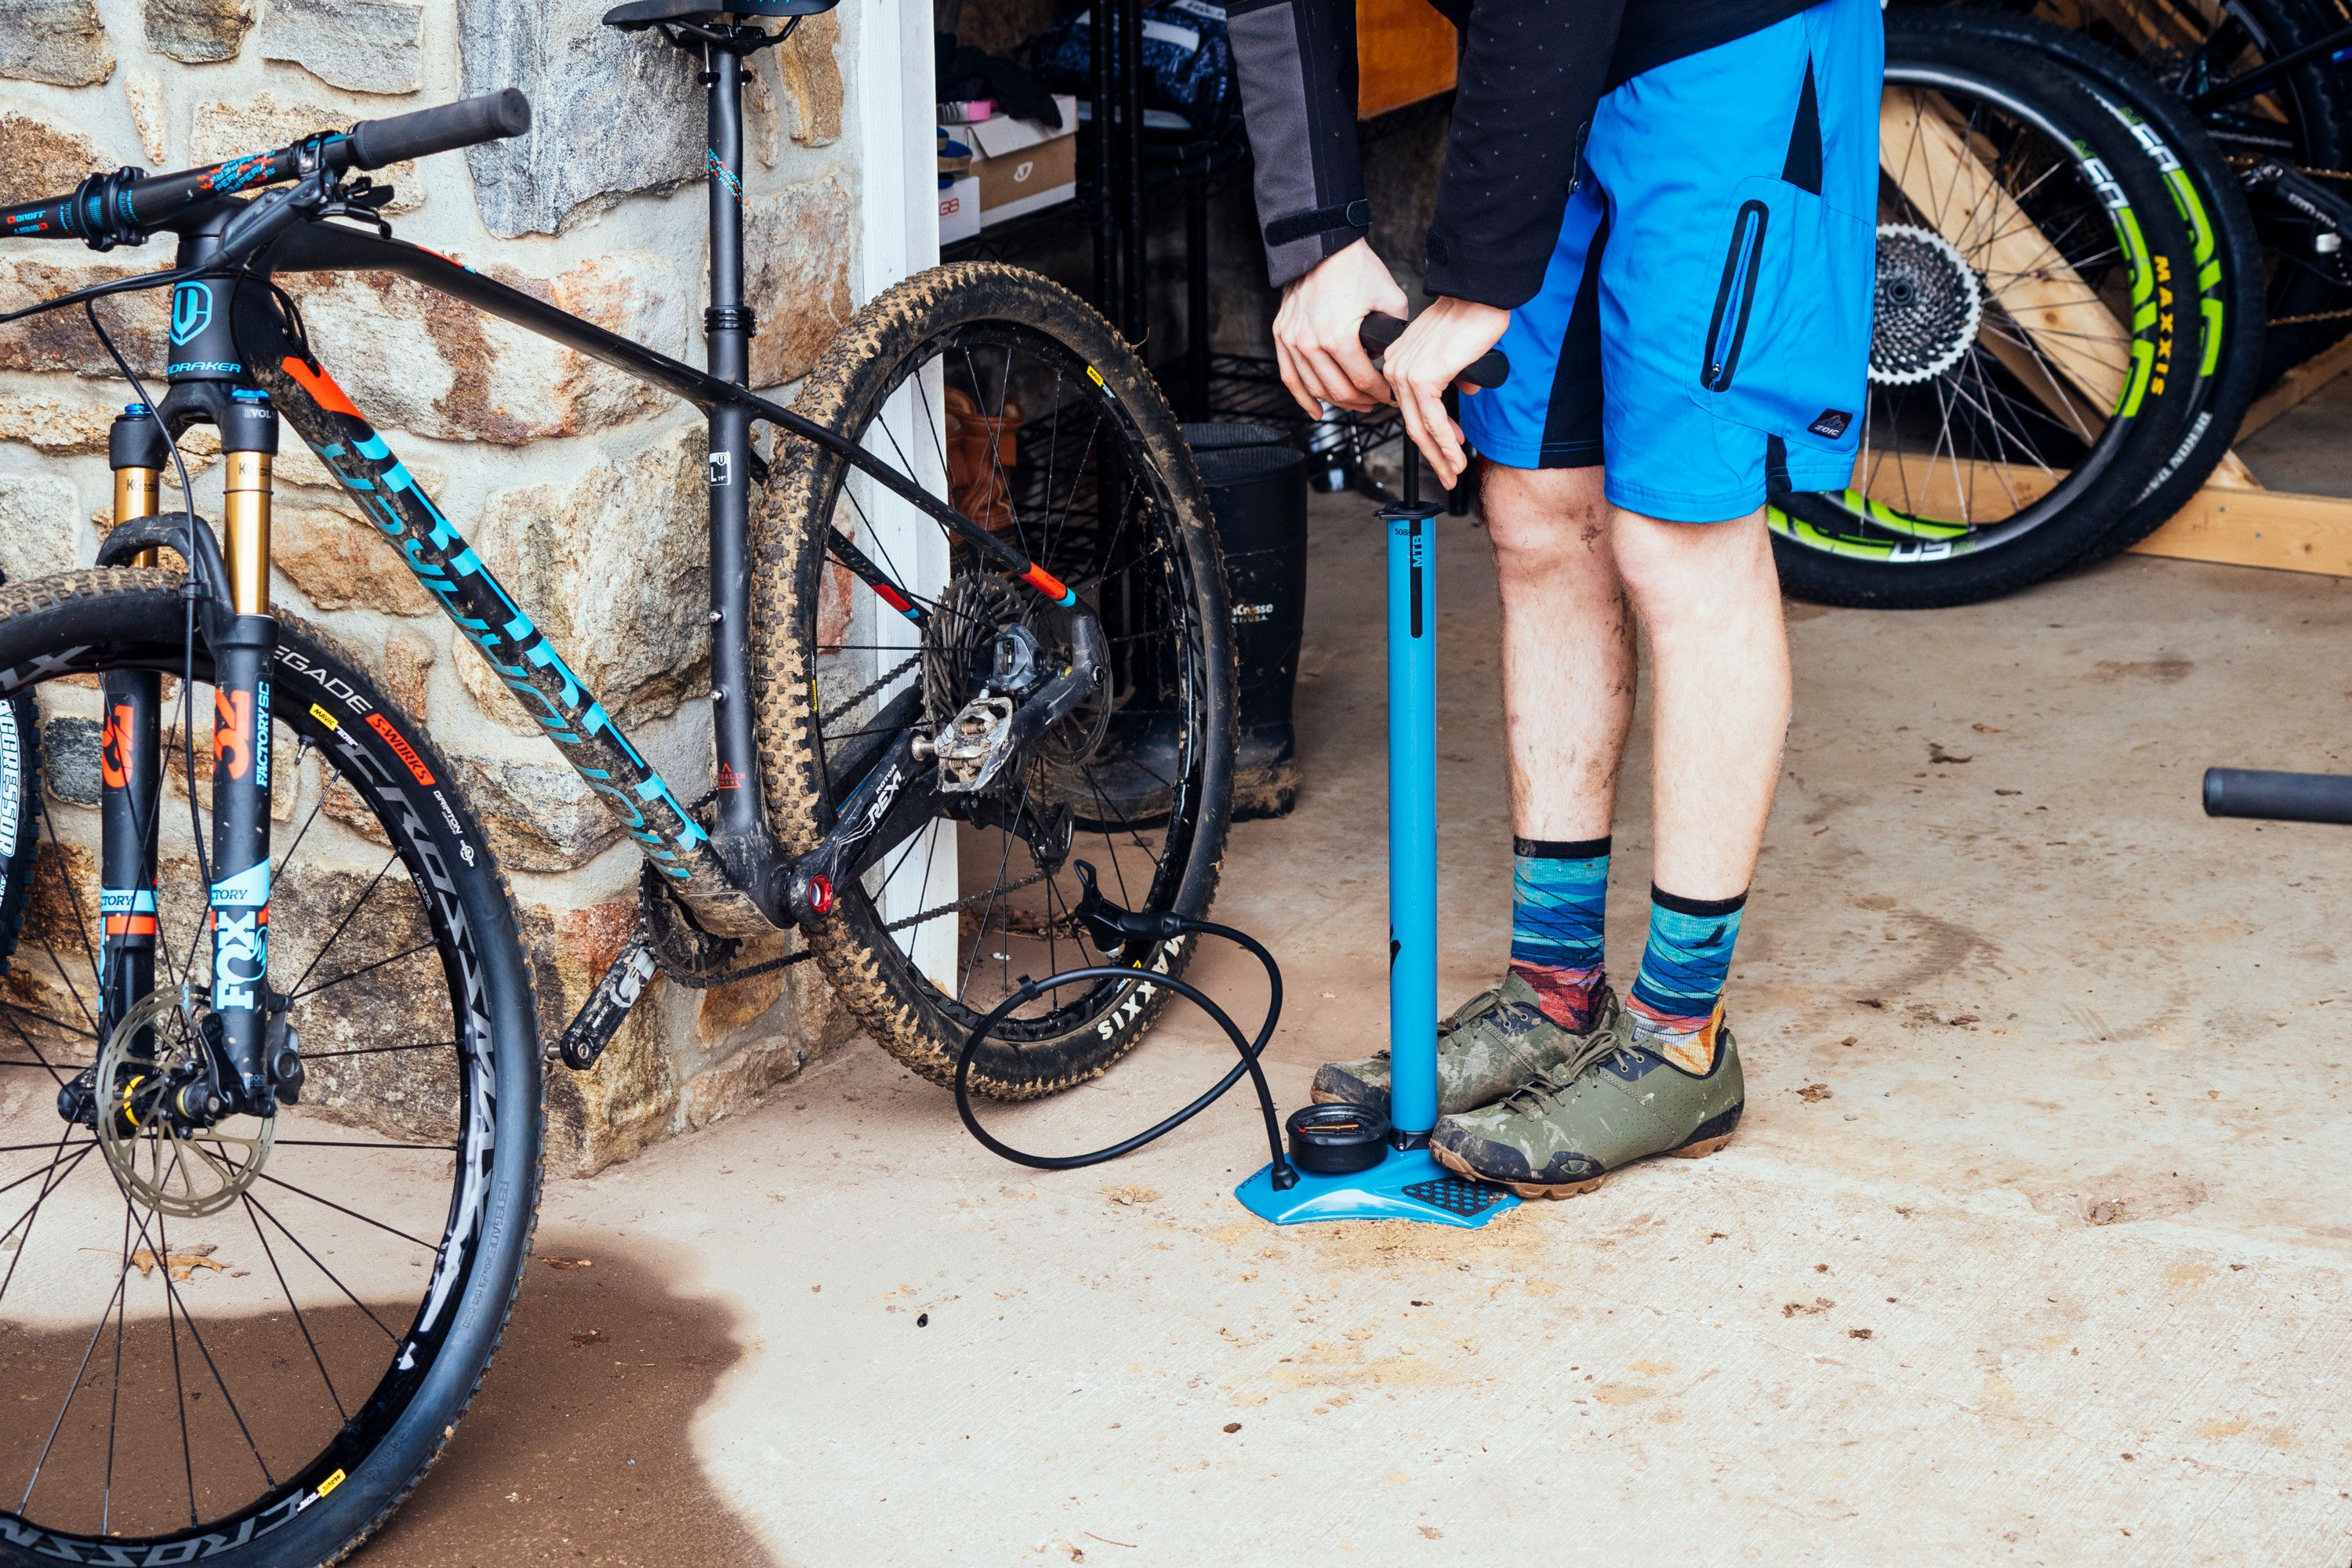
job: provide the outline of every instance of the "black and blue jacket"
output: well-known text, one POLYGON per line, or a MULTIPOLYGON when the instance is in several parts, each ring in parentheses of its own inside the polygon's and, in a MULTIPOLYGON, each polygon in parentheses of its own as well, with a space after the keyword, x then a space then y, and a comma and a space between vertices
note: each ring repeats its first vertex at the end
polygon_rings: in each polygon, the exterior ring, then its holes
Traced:
MULTIPOLYGON (((1603 94, 1648 69, 1722 44, 1804 10, 1812 0, 1432 0, 1462 34, 1458 87, 1433 223, 1426 239, 1426 290, 1511 310, 1538 292, 1577 174, 1583 135, 1603 94)), ((1358 145, 1355 0, 1235 0, 1226 10, 1255 170, 1255 192, 1272 282, 1281 287, 1363 234, 1370 223, 1358 145)))

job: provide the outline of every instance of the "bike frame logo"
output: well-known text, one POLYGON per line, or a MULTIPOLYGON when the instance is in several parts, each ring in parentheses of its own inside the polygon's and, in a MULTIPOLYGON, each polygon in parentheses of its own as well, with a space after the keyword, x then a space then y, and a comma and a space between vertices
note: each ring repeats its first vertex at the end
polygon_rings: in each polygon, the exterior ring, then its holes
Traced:
POLYGON ((173 295, 170 325, 170 342, 176 346, 185 344, 209 324, 212 315, 212 297, 209 286, 204 282, 189 281, 177 285, 173 295))

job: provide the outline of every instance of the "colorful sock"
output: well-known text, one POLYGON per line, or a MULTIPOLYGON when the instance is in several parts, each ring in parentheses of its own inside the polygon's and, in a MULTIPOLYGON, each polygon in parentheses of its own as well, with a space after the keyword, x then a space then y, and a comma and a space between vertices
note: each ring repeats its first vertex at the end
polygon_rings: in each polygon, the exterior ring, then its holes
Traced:
POLYGON ((1604 916, 1611 839, 1606 837, 1586 841, 1552 841, 1515 838, 1514 900, 1510 970, 1534 988, 1543 1013, 1561 1028, 1579 1034, 1589 1028, 1603 982, 1604 916))
POLYGON ((1718 900, 1697 900, 1676 897, 1653 886, 1651 923, 1641 965, 1627 1001, 1637 1041, 1685 1070, 1703 1075, 1713 1069, 1717 1028, 1722 1016, 1721 999, 1747 895, 1718 900))

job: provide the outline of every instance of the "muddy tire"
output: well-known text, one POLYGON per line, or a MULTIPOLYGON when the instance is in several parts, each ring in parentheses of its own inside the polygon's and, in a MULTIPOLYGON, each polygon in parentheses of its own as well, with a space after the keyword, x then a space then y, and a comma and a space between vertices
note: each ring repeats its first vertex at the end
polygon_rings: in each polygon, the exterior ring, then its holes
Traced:
MULTIPOLYGON (((859 440, 1021 547, 1103 618, 1118 676, 1100 711, 1066 721, 1013 765, 993 807, 1001 818, 1051 800, 1071 847, 1060 864, 1016 833, 992 839, 970 820, 935 819, 902 842, 952 834, 958 879, 934 889, 929 862, 940 839, 924 839, 919 908, 956 907, 951 984, 938 955, 919 961, 867 886, 850 887, 808 936, 838 994, 884 1048, 925 1078, 946 1085, 968 1034, 1025 973, 1037 976, 1100 961, 1074 929, 1076 860, 1100 862, 1105 890, 1127 906, 1202 916, 1214 893, 1230 812, 1235 726, 1233 652, 1222 563, 1205 497, 1176 421, 1149 374, 1108 322, 1066 289, 1013 267, 968 263, 925 271, 869 303, 847 325, 798 395, 799 413, 859 440), (992 864, 1003 899, 982 890, 992 864)), ((929 724, 954 713, 959 665, 937 645, 979 603, 1008 620, 1028 616, 1051 652, 1053 610, 994 575, 990 563, 908 507, 909 526, 938 531, 918 549, 943 549, 949 586, 917 595, 915 630, 827 554, 835 526, 896 570, 847 462, 810 444, 784 437, 754 515, 754 646, 766 800, 781 846, 797 856, 819 845, 853 779, 841 775, 856 714, 920 684, 929 724)), ((1098 1076, 1146 1032, 1168 997, 1164 988, 1122 981, 1016 1015, 976 1053, 972 1088, 992 1098, 1025 1100, 1098 1076)), ((1117 962, 1149 971, 1181 973, 1190 942, 1130 942, 1117 962)))

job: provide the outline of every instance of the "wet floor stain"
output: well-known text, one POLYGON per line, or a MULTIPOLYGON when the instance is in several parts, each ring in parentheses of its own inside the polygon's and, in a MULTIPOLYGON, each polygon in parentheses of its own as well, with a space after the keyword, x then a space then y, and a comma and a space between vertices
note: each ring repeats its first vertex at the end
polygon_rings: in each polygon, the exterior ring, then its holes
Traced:
MULTIPOLYGON (((368 1568, 499 1568, 692 1563, 764 1568, 773 1560, 709 1484, 694 1453, 690 1424, 743 1352, 727 1307, 679 1296, 659 1270, 576 1237, 541 1245, 489 1377, 436 1467, 354 1562, 368 1568)), ((199 1319, 203 1361, 183 1324, 181 1388, 194 1461, 184 1458, 180 1423, 167 1418, 174 1391, 170 1343, 154 1321, 134 1321, 122 1343, 121 1407, 146 1415, 114 1424, 112 1529, 127 1533, 184 1525, 190 1490, 207 1517, 253 1496, 257 1459, 289 1474, 326 1445, 338 1420, 318 1381, 322 1368, 348 1398, 381 1376, 386 1342, 365 1308, 306 1306, 299 1329, 285 1312, 199 1319), (121 1478, 164 1477, 170 1486, 137 1489, 121 1478), (314 1363, 300 1333, 305 1327, 320 1355, 314 1363)), ((77 1525, 100 1504, 112 1379, 104 1375, 77 1396, 62 1423, 49 1419, 92 1341, 88 1324, 37 1331, 0 1326, 0 1384, 17 1416, 0 1416, 0 1475, 26 1476, 48 1447, 33 1517, 77 1525)), ((373 1310, 397 1323, 414 1303, 373 1310)))

